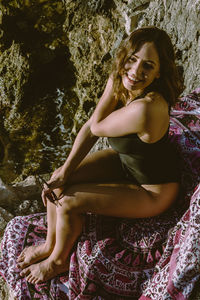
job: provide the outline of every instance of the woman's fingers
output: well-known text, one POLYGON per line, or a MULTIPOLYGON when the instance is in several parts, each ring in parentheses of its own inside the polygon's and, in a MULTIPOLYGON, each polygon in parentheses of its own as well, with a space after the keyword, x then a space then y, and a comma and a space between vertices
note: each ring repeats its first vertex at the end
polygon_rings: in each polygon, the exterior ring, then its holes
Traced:
POLYGON ((45 208, 47 205, 47 201, 49 201, 53 203, 57 206, 58 204, 58 200, 59 200, 56 195, 52 190, 48 189, 43 189, 42 193, 41 197, 42 195, 42 200, 44 204, 45 208))
POLYGON ((48 189, 43 189, 42 192, 42 200, 44 204, 45 208, 47 205, 47 201, 54 202, 54 200, 51 194, 51 190, 50 189, 46 190, 48 189))
POLYGON ((61 189, 62 192, 62 188, 65 183, 65 181, 63 175, 60 171, 59 169, 55 171, 48 182, 45 182, 43 179, 43 188, 41 196, 45 207, 47 206, 47 201, 49 201, 55 204, 56 205, 58 205, 60 197, 61 199, 62 197, 62 193, 61 191, 59 196, 57 196, 54 191, 56 189, 61 189))

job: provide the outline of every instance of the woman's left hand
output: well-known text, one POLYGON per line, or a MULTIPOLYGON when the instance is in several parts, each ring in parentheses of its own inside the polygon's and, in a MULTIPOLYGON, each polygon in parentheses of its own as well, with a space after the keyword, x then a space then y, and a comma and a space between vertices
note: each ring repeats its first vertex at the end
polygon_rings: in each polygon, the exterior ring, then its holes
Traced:
POLYGON ((45 208, 48 200, 49 201, 53 202, 56 204, 62 195, 63 187, 66 183, 66 178, 64 175, 63 171, 62 166, 61 167, 55 170, 52 175, 50 179, 47 183, 48 184, 44 184, 44 187, 42 191, 42 198, 45 208))

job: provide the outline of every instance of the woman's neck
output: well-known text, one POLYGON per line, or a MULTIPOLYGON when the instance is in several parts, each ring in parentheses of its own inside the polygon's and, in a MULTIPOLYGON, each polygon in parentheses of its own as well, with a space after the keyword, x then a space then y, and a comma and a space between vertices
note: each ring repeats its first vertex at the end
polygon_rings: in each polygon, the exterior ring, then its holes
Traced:
POLYGON ((127 105, 134 100, 140 96, 142 96, 144 92, 144 90, 138 90, 134 91, 129 91, 128 93, 128 97, 126 102, 126 106, 127 105))

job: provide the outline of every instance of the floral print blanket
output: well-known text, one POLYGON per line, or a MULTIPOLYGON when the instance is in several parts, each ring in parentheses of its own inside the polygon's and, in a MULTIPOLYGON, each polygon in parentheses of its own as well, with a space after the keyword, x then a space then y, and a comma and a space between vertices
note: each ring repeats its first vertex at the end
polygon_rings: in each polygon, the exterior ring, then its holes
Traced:
POLYGON ((0 262, 0 273, 9 285, 17 300, 39 299, 47 300, 55 299, 59 300, 66 299, 114 299, 119 300, 126 299, 173 300, 171 299, 184 300, 189 299, 195 286, 200 278, 200 147, 200 87, 190 94, 182 98, 171 113, 170 130, 170 138, 176 149, 180 153, 182 173, 180 197, 174 206, 160 216, 142 219, 126 219, 101 216, 91 214, 87 214, 84 230, 71 253, 70 266, 69 272, 56 277, 43 284, 35 285, 29 284, 25 279, 20 277, 15 261, 25 246, 42 243, 45 239, 47 227, 46 220, 46 214, 42 213, 26 216, 17 216, 9 222, 5 231, 2 243, 2 258, 0 262))

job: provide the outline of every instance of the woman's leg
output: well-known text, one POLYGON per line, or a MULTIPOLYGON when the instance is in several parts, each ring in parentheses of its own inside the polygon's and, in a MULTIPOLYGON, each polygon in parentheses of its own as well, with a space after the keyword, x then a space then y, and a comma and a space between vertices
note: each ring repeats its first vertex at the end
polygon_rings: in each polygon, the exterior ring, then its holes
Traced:
POLYGON ((25 248, 22 252, 18 258, 18 267, 22 269, 28 266, 29 265, 39 261, 49 256, 53 250, 55 244, 56 236, 56 218, 57 220, 56 213, 56 208, 55 204, 54 204, 49 201, 47 203, 47 234, 46 241, 43 243, 39 245, 35 245, 25 248))
POLYGON ((160 185, 139 187, 130 183, 118 183, 123 181, 124 176, 118 156, 112 151, 107 150, 92 154, 85 159, 70 179, 71 186, 65 192, 65 196, 59 201, 61 205, 56 208, 57 221, 56 224, 56 244, 50 256, 45 260, 37 264, 34 264, 24 269, 21 273, 22 276, 26 276, 28 281, 32 283, 38 283, 49 279, 67 270, 67 259, 73 245, 82 230, 83 218, 83 214, 87 212, 120 217, 129 217, 134 218, 149 217, 158 214, 167 209, 174 200, 178 192, 178 184, 174 183, 160 185), (103 182, 104 178, 108 182, 103 184, 97 182, 103 182), (114 179, 115 183, 108 183, 114 179), (93 183, 86 183, 90 181, 93 183))
POLYGON ((72 186, 66 191, 65 195, 60 201, 61 205, 57 207, 56 244, 52 253, 47 259, 37 264, 32 265, 22 271, 22 276, 26 276, 28 281, 32 283, 38 283, 49 279, 67 270, 67 258, 76 239, 81 231, 83 222, 82 215, 87 212, 90 212, 105 215, 120 217, 140 218, 153 216, 161 213, 169 207, 176 198, 178 191, 178 183, 173 183, 151 186, 141 187, 128 183, 108 183, 104 184, 92 183, 88 184, 84 183, 72 186))
POLYGON ((125 179, 124 177, 124 173, 118 153, 111 149, 107 149, 105 150, 101 150, 87 155, 70 177, 67 182, 71 185, 79 183, 102 182, 120 181, 125 179))
MULTIPOLYGON (((112 179, 118 180, 123 178, 120 161, 118 155, 111 149, 96 152, 88 155, 82 162, 77 169, 72 175, 67 183, 70 185, 75 183, 84 182, 101 181, 103 180, 108 181, 112 179)), ((56 239, 56 231, 57 213, 55 204, 54 204, 49 201, 47 203, 47 223, 48 225, 46 242, 38 246, 31 246, 23 250, 18 259, 18 267, 22 269, 47 257, 50 255, 54 247, 56 239)), ((75 222, 77 226, 73 230, 74 239, 76 240, 79 235, 81 231, 82 225, 78 218, 75 222)), ((62 190, 58 189, 54 191, 57 195, 61 194, 62 190)), ((61 223, 57 227, 62 227, 61 223)), ((56 244, 58 245, 59 241, 57 240, 56 244)), ((69 221, 73 223, 73 219, 69 221)), ((59 223, 61 221, 59 217, 59 223)), ((66 225, 68 229, 69 226, 66 225)))

